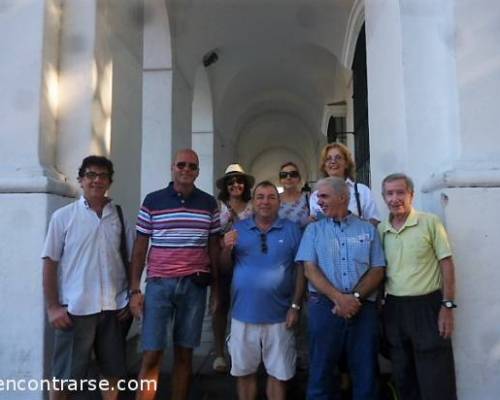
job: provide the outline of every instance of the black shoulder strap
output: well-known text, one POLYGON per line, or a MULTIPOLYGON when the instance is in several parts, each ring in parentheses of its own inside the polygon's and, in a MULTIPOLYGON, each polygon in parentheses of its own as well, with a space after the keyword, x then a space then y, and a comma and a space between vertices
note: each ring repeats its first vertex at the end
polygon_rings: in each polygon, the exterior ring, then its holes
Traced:
POLYGON ((126 272, 127 279, 128 281, 129 275, 129 265, 127 247, 126 239, 125 226, 123 214, 122 209, 120 205, 116 205, 116 209, 118 214, 121 225, 120 244, 120 253, 123 264, 126 272))
POLYGON ((362 212, 360 199, 360 195, 358 189, 358 185, 356 181, 354 184, 354 190, 357 207, 359 217, 362 218, 362 212))

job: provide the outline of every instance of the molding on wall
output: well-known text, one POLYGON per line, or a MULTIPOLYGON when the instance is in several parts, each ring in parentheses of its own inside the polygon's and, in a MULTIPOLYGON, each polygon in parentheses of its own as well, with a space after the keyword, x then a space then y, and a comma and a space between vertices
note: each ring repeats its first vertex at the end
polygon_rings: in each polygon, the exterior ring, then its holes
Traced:
POLYGON ((422 192, 427 193, 445 188, 483 188, 500 187, 500 166, 496 165, 485 165, 480 168, 476 168, 458 167, 445 171, 433 174, 425 181, 422 187, 422 192))
POLYGON ((74 185, 68 182, 63 175, 44 170, 41 174, 39 171, 28 175, 25 170, 23 175, 20 174, 0 175, 0 193, 41 193, 54 194, 74 198, 79 196, 79 189, 74 185))

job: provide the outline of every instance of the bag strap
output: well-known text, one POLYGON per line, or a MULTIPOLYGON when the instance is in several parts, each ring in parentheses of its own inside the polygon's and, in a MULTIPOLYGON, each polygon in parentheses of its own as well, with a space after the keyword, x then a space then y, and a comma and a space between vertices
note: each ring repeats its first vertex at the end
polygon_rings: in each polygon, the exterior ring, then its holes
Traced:
POLYGON ((129 269, 128 267, 129 265, 127 247, 126 238, 124 218, 122 209, 120 205, 116 205, 116 208, 121 225, 120 242, 120 254, 123 264, 126 273, 127 281, 129 281, 129 269))
POLYGON ((360 195, 358 189, 358 184, 356 181, 354 184, 354 192, 357 206, 358 214, 359 217, 362 218, 362 212, 360 199, 360 195))

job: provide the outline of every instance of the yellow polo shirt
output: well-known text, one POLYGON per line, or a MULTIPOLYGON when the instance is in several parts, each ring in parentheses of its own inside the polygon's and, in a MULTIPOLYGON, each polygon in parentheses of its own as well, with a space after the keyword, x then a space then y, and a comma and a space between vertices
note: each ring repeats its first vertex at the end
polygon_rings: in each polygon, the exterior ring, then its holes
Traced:
POLYGON ((394 229, 388 219, 379 224, 378 228, 383 245, 387 263, 386 274, 386 293, 396 296, 415 296, 427 294, 442 288, 442 276, 439 261, 452 255, 445 228, 436 215, 417 211, 412 209, 403 227, 398 232, 394 229))

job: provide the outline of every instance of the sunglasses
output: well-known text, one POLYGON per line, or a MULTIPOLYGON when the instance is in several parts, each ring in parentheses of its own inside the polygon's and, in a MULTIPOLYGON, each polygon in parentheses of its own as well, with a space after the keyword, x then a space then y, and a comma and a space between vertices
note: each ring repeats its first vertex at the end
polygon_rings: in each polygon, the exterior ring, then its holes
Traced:
POLYGON ((191 163, 183 161, 180 161, 175 164, 177 168, 182 170, 183 169, 188 168, 192 171, 194 171, 198 170, 198 165, 195 163, 191 163))
POLYGON ((281 171, 279 174, 279 178, 282 179, 286 179, 287 177, 294 178, 299 178, 300 176, 298 171, 294 170, 292 171, 281 171))
POLYGON ((229 186, 236 184, 244 184, 245 182, 246 181, 242 178, 240 177, 236 177, 234 178, 229 179, 226 181, 226 185, 229 186))
POLYGON ((264 233, 260 233, 261 248, 261 252, 265 254, 267 254, 268 250, 267 239, 267 235, 264 233))
POLYGON ((110 174, 108 173, 98 173, 90 171, 89 172, 85 172, 84 175, 87 179, 91 180, 95 180, 98 178, 104 180, 109 180, 110 178, 110 174))

